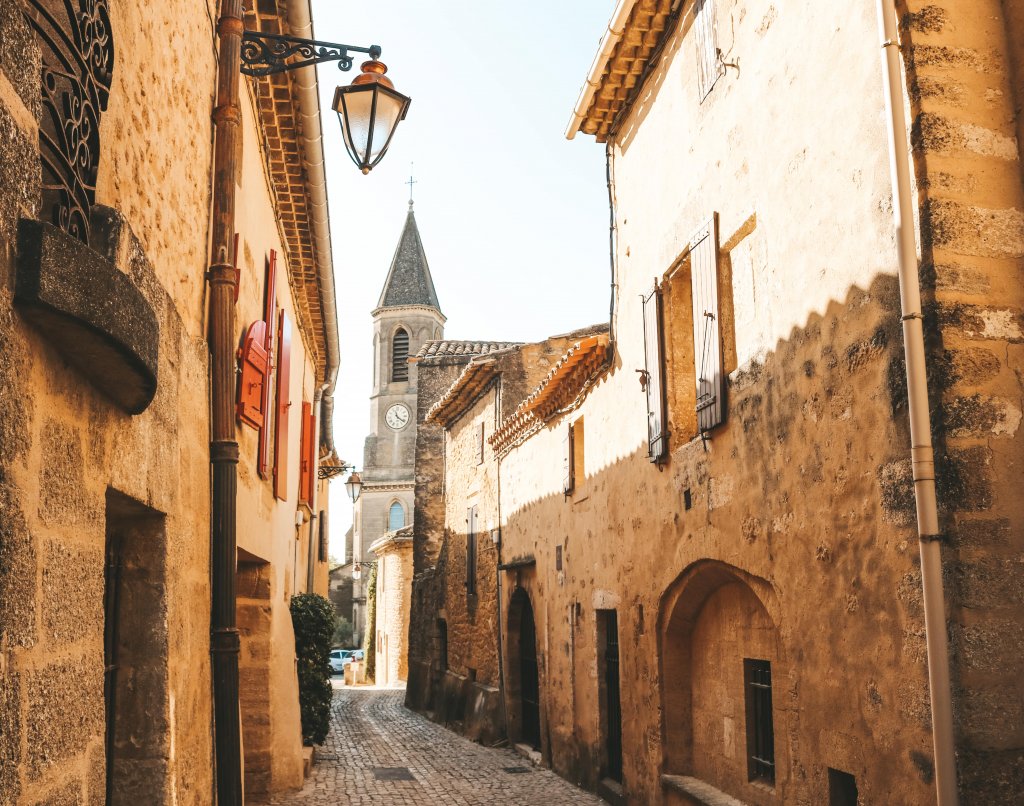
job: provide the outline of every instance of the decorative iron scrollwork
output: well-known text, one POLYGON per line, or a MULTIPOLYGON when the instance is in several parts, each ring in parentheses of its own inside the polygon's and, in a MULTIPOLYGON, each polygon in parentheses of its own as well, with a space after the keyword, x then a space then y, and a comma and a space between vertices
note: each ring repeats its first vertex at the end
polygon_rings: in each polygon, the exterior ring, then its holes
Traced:
POLYGON ((353 64, 353 57, 350 52, 365 53, 373 59, 378 59, 382 50, 376 46, 366 48, 247 30, 243 35, 241 47, 241 73, 250 76, 266 76, 328 61, 338 61, 340 70, 349 71, 353 64))
POLYGON ((84 243, 89 244, 89 215, 94 200, 100 149, 99 131, 100 115, 106 109, 112 80, 114 52, 107 0, 28 0, 25 16, 36 34, 42 53, 41 89, 43 112, 40 128, 40 146, 42 169, 42 217, 84 243))

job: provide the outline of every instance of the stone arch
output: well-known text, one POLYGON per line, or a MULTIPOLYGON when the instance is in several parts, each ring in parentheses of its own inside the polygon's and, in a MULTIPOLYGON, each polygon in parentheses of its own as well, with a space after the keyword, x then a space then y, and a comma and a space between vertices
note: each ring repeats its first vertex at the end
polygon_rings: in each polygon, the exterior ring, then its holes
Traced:
MULTIPOLYGON (((686 568, 663 595, 659 612, 659 645, 664 773, 696 777, 742 800, 752 795, 748 766, 745 659, 770 661, 773 679, 781 681, 787 670, 778 628, 780 607, 771 583, 720 561, 702 560, 686 568)), ((785 774, 785 742, 775 740, 776 792, 785 774)), ((784 736, 777 686, 772 709, 776 737, 784 736)))
POLYGON ((507 634, 508 662, 506 671, 508 735, 512 743, 526 743, 539 750, 541 745, 540 684, 536 624, 530 598, 525 588, 517 587, 512 594, 508 611, 508 629, 507 634))

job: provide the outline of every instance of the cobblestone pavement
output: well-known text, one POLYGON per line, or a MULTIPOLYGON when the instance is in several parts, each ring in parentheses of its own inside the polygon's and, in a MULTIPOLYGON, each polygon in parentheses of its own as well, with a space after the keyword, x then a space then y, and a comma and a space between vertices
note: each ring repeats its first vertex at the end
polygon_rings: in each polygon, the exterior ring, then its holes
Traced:
POLYGON ((511 750, 484 748, 404 708, 404 691, 398 690, 340 688, 334 694, 331 731, 324 746, 317 749, 318 760, 302 791, 273 799, 272 806, 350 806, 379 803, 384 806, 457 805, 561 806, 604 803, 594 796, 579 789, 549 771, 535 767, 511 750), (407 768, 412 780, 378 780, 380 768, 407 768), (503 768, 527 769, 513 774, 503 768))

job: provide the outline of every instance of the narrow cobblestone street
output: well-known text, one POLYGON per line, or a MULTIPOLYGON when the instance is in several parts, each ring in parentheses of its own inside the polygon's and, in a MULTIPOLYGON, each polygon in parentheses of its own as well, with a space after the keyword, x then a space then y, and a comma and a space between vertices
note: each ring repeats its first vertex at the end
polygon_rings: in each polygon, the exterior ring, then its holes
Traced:
POLYGON ((495 804, 560 806, 603 803, 598 798, 573 786, 549 771, 533 766, 510 749, 494 749, 475 744, 403 707, 403 690, 341 689, 335 691, 332 709, 332 728, 325 745, 318 749, 318 762, 302 791, 272 800, 273 806, 336 806, 371 804, 406 806, 456 804, 460 806, 491 806, 495 804))

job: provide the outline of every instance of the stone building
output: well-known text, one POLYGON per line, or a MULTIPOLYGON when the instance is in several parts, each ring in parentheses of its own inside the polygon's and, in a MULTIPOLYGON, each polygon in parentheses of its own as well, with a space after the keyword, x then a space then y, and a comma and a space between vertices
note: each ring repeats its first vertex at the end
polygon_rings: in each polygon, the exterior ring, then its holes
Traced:
MULTIPOLYGON (((354 509, 352 561, 356 564, 377 562, 370 548, 386 534, 401 529, 412 522, 413 508, 414 455, 417 427, 413 416, 417 391, 416 367, 408 362, 426 341, 442 337, 445 318, 441 311, 413 210, 411 200, 407 216, 377 307, 372 312, 374 322, 372 391, 370 401, 371 432, 365 439, 361 492, 354 509)), ((369 577, 364 568, 360 579, 353 582, 353 621, 356 644, 362 645, 366 632, 366 590, 369 577)), ((399 635, 398 625, 391 625, 390 634, 399 635)))
MULTIPOLYGON (((499 597, 505 718, 510 741, 534 745, 551 768, 618 803, 934 803, 952 782, 963 803, 1012 803, 1024 789, 1024 709, 1019 670, 1024 501, 1016 468, 1022 453, 1020 386, 1024 324, 1024 194, 1021 171, 1024 6, 1018 1, 900 3, 899 33, 881 32, 875 4, 760 3, 738 0, 619 0, 567 133, 583 132, 606 144, 614 229, 613 313, 609 335, 578 340, 487 440, 497 461, 499 597), (922 389, 907 382, 905 355, 919 327, 924 334, 939 521, 933 532, 914 492, 929 487, 928 462, 912 468, 910 416, 922 389), (944 599, 924 610, 936 590, 925 564, 940 552, 944 599), (905 107, 912 120, 889 141, 886 122, 905 107), (909 151, 911 194, 893 192, 909 151), (952 749, 943 742, 942 716, 952 701, 952 749), (911 303, 919 282, 924 315, 911 303)), ((430 536, 464 528, 458 513, 439 526, 434 513, 430 536)), ((883 0, 881 20, 890 28, 897 17, 883 0)), ((437 483, 428 463, 423 484, 437 483)))
MULTIPOLYGON (((211 364, 208 347, 210 242, 218 51, 211 7, 176 1, 154 5, 127 0, 0 0, 0 803, 212 803, 215 791, 211 661, 211 364)), ((245 789, 250 801, 302 784, 303 758, 289 596, 309 589, 326 593, 325 483, 317 480, 320 461, 334 461, 329 429, 318 425, 329 403, 338 350, 332 269, 325 206, 315 74, 242 80, 233 256, 240 280, 236 308, 239 377, 258 387, 241 386, 238 402, 237 609, 245 789)), ((298 0, 261 5, 243 20, 249 29, 309 35, 309 3, 298 0)))
POLYGON ((605 325, 532 344, 448 341, 427 343, 415 359, 420 379, 417 416, 421 419, 416 449, 416 516, 413 529, 415 574, 412 593, 415 604, 409 634, 411 672, 407 688, 407 705, 488 745, 506 736, 501 691, 503 675, 499 650, 500 627, 498 549, 500 510, 497 460, 487 441, 497 427, 551 369, 563 351, 581 337, 608 330, 605 325))

